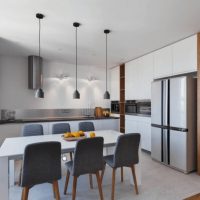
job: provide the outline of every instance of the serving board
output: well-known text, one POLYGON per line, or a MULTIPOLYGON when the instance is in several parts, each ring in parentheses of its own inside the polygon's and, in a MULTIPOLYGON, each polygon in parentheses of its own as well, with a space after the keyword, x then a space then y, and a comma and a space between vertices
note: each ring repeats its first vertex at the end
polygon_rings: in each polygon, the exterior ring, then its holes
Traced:
POLYGON ((76 141, 86 138, 86 136, 76 137, 71 137, 65 138, 63 134, 62 137, 62 138, 67 141, 76 141))

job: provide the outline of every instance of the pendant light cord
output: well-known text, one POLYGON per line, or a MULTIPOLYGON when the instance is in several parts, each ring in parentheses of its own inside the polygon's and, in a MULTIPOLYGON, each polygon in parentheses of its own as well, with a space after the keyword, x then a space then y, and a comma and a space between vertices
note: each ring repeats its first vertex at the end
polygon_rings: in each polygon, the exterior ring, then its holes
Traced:
POLYGON ((77 26, 76 28, 76 91, 77 89, 77 26))
MULTIPOLYGON (((40 58, 41 54, 41 43, 40 45, 41 41, 41 35, 40 37, 41 33, 41 20, 39 17, 39 67, 41 67, 41 56, 40 58)), ((41 74, 41 87, 42 89, 43 81, 42 72, 41 74)))
POLYGON ((41 27, 40 18, 39 20, 39 60, 40 58, 40 37, 41 27))
POLYGON ((106 35, 106 92, 107 90, 107 33, 106 35))

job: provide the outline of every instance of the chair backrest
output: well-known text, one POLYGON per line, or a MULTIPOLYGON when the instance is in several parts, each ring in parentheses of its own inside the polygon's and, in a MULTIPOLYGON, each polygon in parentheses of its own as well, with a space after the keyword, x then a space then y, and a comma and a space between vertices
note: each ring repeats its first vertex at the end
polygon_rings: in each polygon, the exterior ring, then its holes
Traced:
POLYGON ((104 141, 103 137, 96 137, 94 138, 89 138, 83 139, 77 142, 75 151, 74 156, 73 170, 73 174, 74 176, 78 176, 83 174, 94 173, 98 171, 103 169, 104 164, 103 157, 103 145, 104 141))
POLYGON ((25 136, 32 136, 43 135, 43 126, 40 124, 25 124, 22 131, 22 135, 25 136))
POLYGON ((133 165, 138 163, 139 159, 138 152, 140 141, 140 134, 138 133, 129 133, 131 134, 126 134, 119 136, 117 142, 115 151, 114 156, 114 166, 117 167, 127 166, 128 167, 133 166, 133 165))
POLYGON ((86 131, 84 132, 91 131, 95 131, 95 130, 93 122, 80 122, 79 125, 79 130, 86 131))
POLYGON ((67 132, 71 132, 69 123, 55 123, 57 124, 53 124, 52 130, 52 134, 59 134, 67 132))
POLYGON ((37 184, 49 182, 60 179, 61 177, 61 143, 59 142, 42 142, 40 143, 34 143, 26 146, 24 153, 23 165, 22 172, 22 179, 21 186, 23 187, 27 186, 30 187, 37 184))

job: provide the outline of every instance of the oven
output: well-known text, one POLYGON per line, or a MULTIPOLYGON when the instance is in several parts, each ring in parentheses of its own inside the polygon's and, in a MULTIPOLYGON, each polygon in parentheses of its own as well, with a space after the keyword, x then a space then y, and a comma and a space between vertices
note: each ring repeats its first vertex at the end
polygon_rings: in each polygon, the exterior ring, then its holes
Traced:
POLYGON ((111 101, 111 112, 114 113, 119 113, 119 101, 111 101))
POLYGON ((135 114, 137 111, 137 105, 135 100, 127 100, 125 103, 125 113, 130 114, 135 114))

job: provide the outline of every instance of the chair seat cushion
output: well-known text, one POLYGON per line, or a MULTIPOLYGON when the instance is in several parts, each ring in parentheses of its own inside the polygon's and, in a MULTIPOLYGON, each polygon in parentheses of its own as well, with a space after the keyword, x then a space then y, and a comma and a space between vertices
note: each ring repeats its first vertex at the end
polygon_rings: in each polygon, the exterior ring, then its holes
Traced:
POLYGON ((110 167, 114 168, 114 155, 107 155, 109 156, 104 156, 104 160, 110 167))

